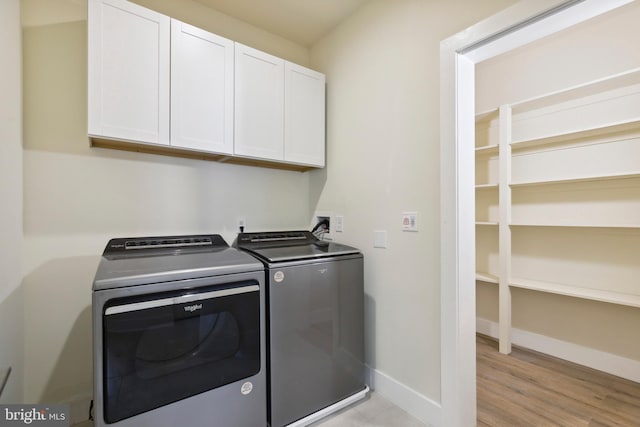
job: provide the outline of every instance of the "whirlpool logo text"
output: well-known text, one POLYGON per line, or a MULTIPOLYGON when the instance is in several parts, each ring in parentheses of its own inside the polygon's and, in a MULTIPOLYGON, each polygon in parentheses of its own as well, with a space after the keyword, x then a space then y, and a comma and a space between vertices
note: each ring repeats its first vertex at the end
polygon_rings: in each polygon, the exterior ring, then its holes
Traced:
POLYGON ((192 305, 183 307, 185 312, 189 312, 191 313, 197 310, 201 310, 203 307, 203 305, 201 304, 196 304, 192 305))

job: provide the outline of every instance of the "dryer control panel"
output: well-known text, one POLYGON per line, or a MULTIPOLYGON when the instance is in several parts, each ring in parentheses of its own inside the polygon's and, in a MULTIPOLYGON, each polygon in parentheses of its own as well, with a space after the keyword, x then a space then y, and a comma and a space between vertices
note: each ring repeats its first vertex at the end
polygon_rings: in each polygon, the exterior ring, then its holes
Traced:
POLYGON ((103 253, 104 257, 135 257, 153 254, 168 253, 182 253, 199 252, 230 247, 220 235, 214 234, 212 235, 199 235, 177 236, 123 238, 116 238, 109 241, 103 253))
POLYGON ((310 244, 319 240, 309 231, 279 231, 277 232, 266 232, 240 233, 237 238, 237 246, 241 248, 250 249, 289 246, 293 246, 310 244))

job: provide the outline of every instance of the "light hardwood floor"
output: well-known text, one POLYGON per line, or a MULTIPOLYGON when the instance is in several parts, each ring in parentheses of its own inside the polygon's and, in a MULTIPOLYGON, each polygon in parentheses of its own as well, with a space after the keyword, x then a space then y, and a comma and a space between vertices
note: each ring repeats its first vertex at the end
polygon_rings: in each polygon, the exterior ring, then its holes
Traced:
POLYGON ((511 355, 504 355, 498 352, 497 342, 485 336, 477 335, 477 378, 478 426, 545 426, 559 426, 563 427, 584 426, 597 427, 610 426, 640 427, 640 384, 529 350, 514 347, 511 355))

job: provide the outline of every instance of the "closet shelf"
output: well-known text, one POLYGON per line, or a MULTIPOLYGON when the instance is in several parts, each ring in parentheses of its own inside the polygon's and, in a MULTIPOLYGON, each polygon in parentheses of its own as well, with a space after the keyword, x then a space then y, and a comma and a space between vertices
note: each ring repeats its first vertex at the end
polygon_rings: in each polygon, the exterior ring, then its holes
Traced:
POLYGON ((479 184, 474 187, 478 190, 489 189, 496 189, 498 188, 498 184, 496 183, 494 183, 489 184, 479 184))
MULTIPOLYGON (((640 83, 640 68, 635 68, 623 72, 570 87, 557 91, 552 92, 511 104, 514 111, 517 114, 550 106, 579 98, 583 98, 598 93, 606 92, 617 89, 621 87, 630 86, 640 83)), ((479 113, 476 118, 481 116, 479 113)))
POLYGON ((496 144, 492 145, 489 145, 477 147, 475 148, 475 152, 478 154, 497 154, 500 147, 496 144))
POLYGON ((516 150, 545 145, 550 145, 562 143, 568 141, 624 132, 635 130, 640 130, 640 117, 638 117, 621 122, 610 123, 590 128, 584 128, 577 130, 569 131, 533 139, 516 140, 510 143, 512 150, 516 150))
POLYGON ((493 108, 488 110, 480 112, 475 114, 475 120, 476 124, 484 122, 489 121, 498 117, 499 112, 499 108, 493 108))
POLYGON ((597 301, 629 306, 640 308, 640 295, 629 294, 595 289, 586 288, 556 283, 539 281, 521 278, 512 278, 510 282, 510 286, 520 288, 562 295, 597 301))
POLYGON ((567 223, 568 224, 550 223, 545 224, 543 223, 519 223, 515 222, 510 224, 511 226, 516 227, 545 227, 568 228, 612 228, 635 229, 640 229, 640 223, 636 224, 589 224, 567 223))
POLYGON ((529 186, 544 185, 560 183, 572 183, 594 181, 599 181, 623 179, 627 179, 640 177, 640 171, 638 172, 615 174, 599 175, 571 178, 563 178, 544 180, 532 181, 514 182, 510 183, 510 187, 518 187, 529 186))
POLYGON ((627 261, 637 252, 640 235, 640 219, 637 215, 640 175, 640 67, 628 71, 500 107, 476 115, 476 208, 479 219, 476 223, 478 260, 483 262, 476 268, 494 271, 476 271, 476 281, 498 285, 500 352, 507 354, 511 351, 511 317, 512 303, 505 290, 519 288, 591 301, 640 308, 640 288, 630 275, 638 273, 638 264, 627 261), (512 276, 511 269, 521 261, 522 245, 526 245, 525 260, 530 271, 545 272, 547 282, 512 276), (617 258, 623 258, 627 269, 616 269, 617 258), (563 262, 575 271, 557 272, 563 262), (579 268, 581 262, 590 262, 593 270, 579 268), (562 257, 566 252, 570 261, 562 257))
POLYGON ((498 277, 489 273, 483 272, 477 272, 476 275, 476 280, 479 281, 485 282, 487 283, 498 284, 498 277))

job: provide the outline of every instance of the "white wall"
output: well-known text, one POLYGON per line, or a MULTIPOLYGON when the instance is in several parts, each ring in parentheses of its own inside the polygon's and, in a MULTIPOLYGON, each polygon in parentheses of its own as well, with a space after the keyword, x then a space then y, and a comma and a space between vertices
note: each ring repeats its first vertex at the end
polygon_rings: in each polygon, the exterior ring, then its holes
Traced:
POLYGON ((589 21, 577 25, 536 42, 478 64, 476 68, 476 111, 481 112, 502 104, 526 99, 604 77, 640 66, 640 50, 636 47, 640 30, 637 25, 640 14, 640 5, 637 1, 589 21))
MULTIPOLYGON (((307 227, 310 220, 308 173, 295 172, 91 148, 87 137, 86 86, 86 21, 71 21, 58 13, 54 23, 43 22, 41 17, 48 14, 40 8, 55 7, 55 2, 37 1, 25 10, 38 11, 38 19, 25 17, 24 22, 39 24, 24 28, 24 282, 22 288, 25 299, 25 402, 83 401, 91 396, 91 286, 99 258, 108 239, 116 236, 197 233, 221 233, 231 244, 236 232, 236 217, 246 217, 247 231, 307 227)), ((307 59, 308 50, 244 24, 236 24, 231 35, 242 36, 243 42, 277 53, 289 59, 307 59)), ((195 23, 231 22, 226 18, 189 0, 167 2, 141 2, 172 8, 182 14, 181 19, 195 23)), ((12 190, 19 189, 20 168, 14 167, 12 190)), ((80 8, 87 5, 72 1, 80 8)))
POLYGON ((309 57, 309 50, 303 46, 244 22, 207 7, 193 0, 131 0, 139 4, 219 35, 304 66, 308 65, 309 57))
MULTIPOLYGON (((311 64, 327 74, 327 169, 311 173, 311 207, 344 215, 344 233, 335 233, 335 238, 361 248, 365 255, 366 330, 366 361, 374 372, 397 383, 411 394, 438 402, 440 398, 439 186, 439 45, 441 40, 514 3, 514 1, 474 1, 372 0, 311 49, 311 64), (401 232, 402 211, 418 211, 419 233, 401 232), (373 230, 388 230, 388 245, 386 249, 373 249, 373 230)), ((398 394, 391 396, 400 406, 408 407, 398 394)), ((394 394, 389 390, 378 390, 384 393, 394 394)))
MULTIPOLYGON (((514 51, 479 64, 476 68, 477 111, 485 111, 505 103, 511 103, 601 78, 631 69, 640 67, 640 49, 636 48, 640 36, 640 2, 633 2, 626 6, 514 51)), ((634 360, 640 361, 640 342, 636 333, 640 328, 640 309, 518 289, 513 289, 513 327, 519 329, 634 360)), ((498 321, 497 287, 480 283, 477 288, 477 313, 480 318, 498 321)))
POLYGON ((20 0, 5 0, 0 3, 0 90, 2 96, 0 103, 0 233, 3 243, 0 247, 0 369, 9 367, 13 369, 0 403, 17 403, 22 401, 23 387, 23 378, 22 359, 23 355, 22 332, 23 323, 21 282, 22 246, 22 99, 21 54, 20 0))

